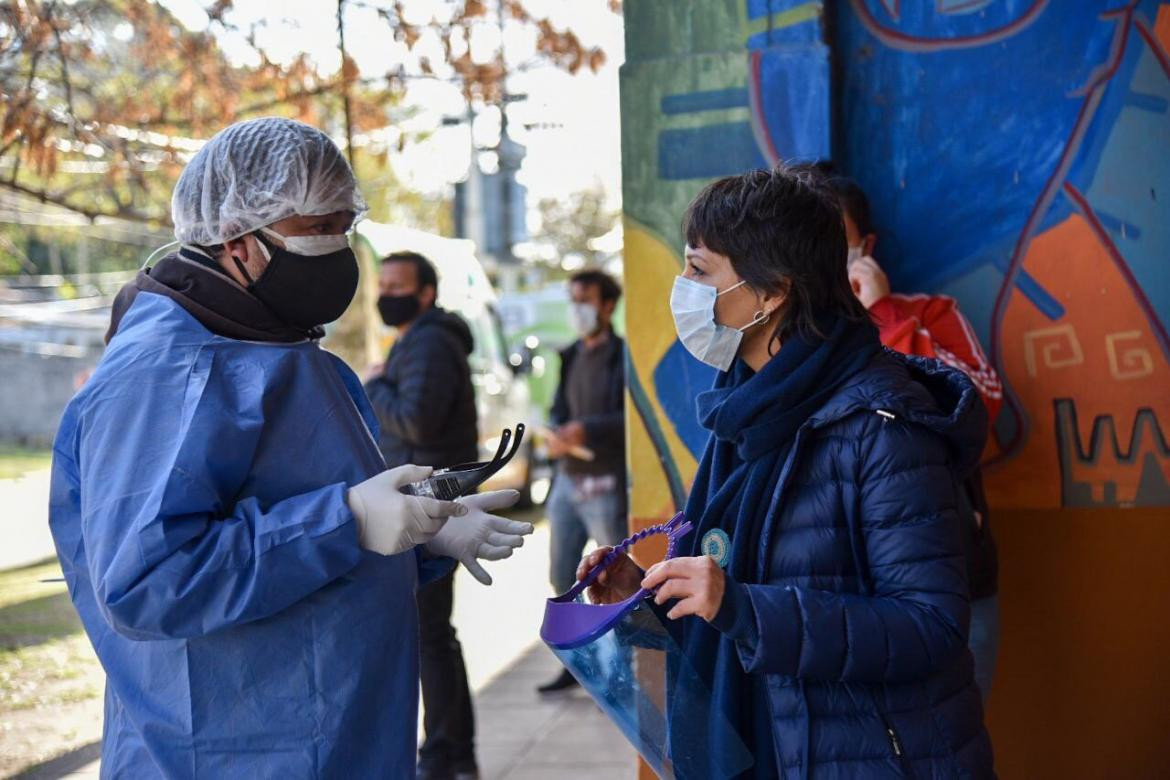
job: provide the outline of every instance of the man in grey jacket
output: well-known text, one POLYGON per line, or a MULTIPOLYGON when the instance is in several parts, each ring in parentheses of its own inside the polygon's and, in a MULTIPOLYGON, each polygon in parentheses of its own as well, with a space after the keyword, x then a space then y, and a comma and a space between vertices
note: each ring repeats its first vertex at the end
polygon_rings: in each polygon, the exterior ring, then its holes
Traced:
MULTIPOLYGON (((561 594, 574 585, 577 566, 589 537, 601 545, 615 545, 625 537, 627 529, 624 394, 624 341, 613 332, 612 318, 622 290, 616 281, 603 271, 588 269, 574 274, 569 284, 571 321, 580 338, 561 353, 561 374, 549 420, 556 428, 548 444, 550 457, 561 458, 548 503, 551 536, 550 577, 554 590, 561 594), (584 460, 572 454, 582 447, 593 452, 593 460, 584 460)), ((577 682, 566 669, 558 677, 537 689, 545 695, 576 686, 577 682)))

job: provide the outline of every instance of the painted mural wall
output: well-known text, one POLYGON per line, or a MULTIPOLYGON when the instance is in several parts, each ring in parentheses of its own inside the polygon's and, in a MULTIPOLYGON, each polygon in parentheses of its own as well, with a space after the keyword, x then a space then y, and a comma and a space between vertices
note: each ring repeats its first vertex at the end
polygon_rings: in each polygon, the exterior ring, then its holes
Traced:
POLYGON ((787 159, 825 158, 832 136, 838 161, 869 191, 879 229, 878 256, 896 290, 937 292, 956 297, 1005 380, 1005 410, 995 424, 987 455, 990 499, 998 507, 1170 506, 1170 42, 1170 4, 1157 0, 1056 2, 1052 0, 841 0, 828 6, 836 91, 830 89, 830 58, 821 3, 774 0, 626 0, 627 62, 622 75, 623 152, 630 357, 630 449, 635 523, 664 517, 683 501, 706 436, 694 420, 694 396, 709 386, 713 374, 688 356, 676 339, 667 304, 671 282, 683 265, 679 221, 688 200, 712 178, 787 159))
POLYGON ((702 3, 673 0, 629 0, 624 4, 627 36, 627 59, 621 78, 627 330, 630 353, 628 420, 632 489, 631 507, 635 528, 660 521, 682 507, 707 436, 695 419, 694 397, 711 386, 714 371, 692 359, 677 340, 669 308, 670 288, 684 265, 680 219, 687 204, 708 180, 792 158, 811 159, 829 155, 830 101, 829 52, 823 41, 820 3, 755 0, 708 0, 702 3))
POLYGON ((1053 0, 850 0, 837 4, 835 53, 840 57, 841 159, 869 192, 880 227, 879 254, 898 289, 942 292, 956 297, 1006 380, 1005 409, 994 426, 987 475, 993 505, 1008 507, 1170 506, 1170 94, 1170 4, 1156 0, 1057 2, 1053 0))

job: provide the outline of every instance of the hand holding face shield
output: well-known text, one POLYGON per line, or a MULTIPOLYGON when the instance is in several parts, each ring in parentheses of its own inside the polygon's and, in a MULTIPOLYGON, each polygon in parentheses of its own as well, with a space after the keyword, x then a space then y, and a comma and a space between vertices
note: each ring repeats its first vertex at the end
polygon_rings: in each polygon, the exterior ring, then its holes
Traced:
POLYGON ((364 548, 383 555, 397 554, 429 541, 439 532, 449 517, 466 515, 469 507, 450 501, 444 501, 403 493, 400 489, 409 484, 429 477, 432 471, 430 467, 405 465, 381 473, 349 489, 347 495, 347 502, 357 522, 359 543, 364 548))
MULTIPOLYGON (((649 604, 654 590, 646 588, 650 578, 626 554, 632 545, 650 536, 665 535, 668 542, 664 561, 651 568, 651 572, 671 563, 688 568, 700 559, 675 557, 680 542, 693 528, 681 512, 666 523, 642 529, 615 547, 599 549, 583 560, 578 570, 578 583, 567 592, 547 601, 541 637, 659 777, 728 779, 742 776, 754 766, 753 756, 721 710, 708 682, 694 668, 679 644, 682 627, 649 604)), ((658 577, 657 588, 678 587, 678 579, 658 577)))
POLYGON ((519 500, 519 494, 515 489, 473 494, 479 486, 506 465, 517 452, 524 435, 525 425, 518 424, 514 435, 509 428, 502 432, 496 454, 491 461, 459 465, 438 471, 428 478, 416 480, 399 488, 405 493, 415 496, 451 499, 466 512, 456 523, 444 525, 427 544, 427 549, 433 554, 452 557, 461 562, 476 579, 485 585, 493 584, 490 575, 479 565, 478 560, 500 560, 511 556, 514 549, 523 545, 523 537, 533 532, 531 523, 513 521, 493 515, 490 511, 511 507, 519 500))
POLYGON ((509 520, 490 513, 514 505, 520 497, 516 490, 495 491, 446 501, 402 492, 402 488, 428 478, 433 470, 429 467, 406 465, 386 471, 348 490, 347 501, 358 525, 359 544, 364 548, 383 555, 399 554, 423 543, 432 554, 456 558, 481 584, 492 585, 492 577, 479 565, 478 560, 500 560, 511 556, 515 548, 523 546, 523 536, 533 533, 533 526, 529 523, 509 520))

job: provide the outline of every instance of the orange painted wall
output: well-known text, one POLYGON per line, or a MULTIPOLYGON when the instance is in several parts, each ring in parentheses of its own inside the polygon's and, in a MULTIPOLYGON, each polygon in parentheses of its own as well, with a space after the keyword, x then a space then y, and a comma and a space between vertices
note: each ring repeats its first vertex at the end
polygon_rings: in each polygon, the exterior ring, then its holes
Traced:
POLYGON ((997 771, 1004 779, 1151 778, 1170 776, 1170 534, 1170 509, 1084 510, 1000 511, 995 520, 1001 555, 1002 646, 996 686, 989 703, 988 722, 995 748, 997 771))
POLYGON ((993 507, 1055 507, 1082 504, 1133 506, 1143 474, 1156 469, 1170 482, 1170 455, 1155 420, 1170 420, 1170 366, 1152 331, 1152 326, 1136 291, 1087 219, 1076 213, 1032 241, 1023 268, 1045 288, 1055 291, 1067 314, 1058 321, 1052 321, 1019 294, 1012 297, 1003 324, 1002 367, 1028 423, 1026 435, 1009 460, 986 471, 989 500, 993 507))

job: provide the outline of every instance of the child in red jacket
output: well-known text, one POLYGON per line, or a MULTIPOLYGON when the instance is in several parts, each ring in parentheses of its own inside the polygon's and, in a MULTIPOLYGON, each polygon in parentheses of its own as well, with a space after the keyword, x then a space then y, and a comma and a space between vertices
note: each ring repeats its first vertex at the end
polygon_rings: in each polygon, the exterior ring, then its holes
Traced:
MULTIPOLYGON (((969 323, 960 312, 954 299, 940 295, 892 293, 885 273, 871 255, 866 252, 849 263, 849 278, 859 299, 868 309, 879 328, 881 340, 885 346, 903 353, 935 358, 964 372, 974 383, 988 409, 989 419, 994 420, 1002 404, 1002 386, 996 371, 989 363, 969 323)), ((850 235, 850 251, 860 250, 876 238, 870 233, 863 237, 850 235)), ((853 220, 846 216, 846 225, 852 227, 852 234, 860 232, 853 220)))
MULTIPOLYGON (((988 410, 989 420, 994 421, 1003 401, 1002 384, 994 368, 990 365, 971 327, 950 296, 892 293, 885 273, 872 255, 877 240, 866 194, 854 180, 836 174, 829 165, 821 165, 841 203, 849 247, 848 264, 849 279, 859 300, 866 306, 879 329, 882 344, 901 353, 935 358, 965 373, 977 388, 988 410)), ((976 662, 976 680, 985 698, 989 693, 994 675, 999 638, 997 591, 998 559, 978 470, 966 483, 960 497, 965 523, 964 531, 971 598, 971 620, 969 645, 976 662)))

